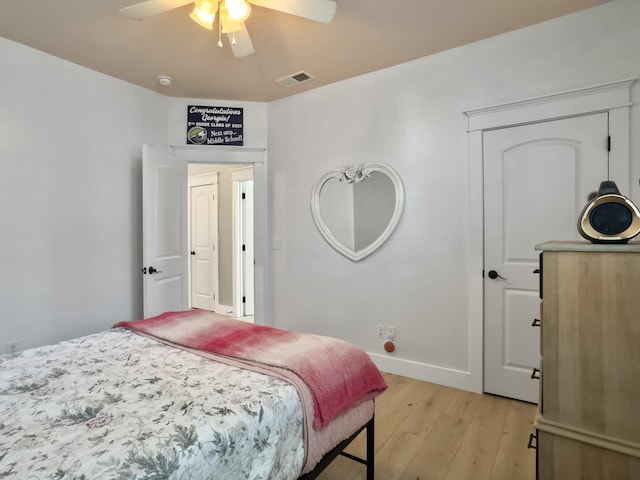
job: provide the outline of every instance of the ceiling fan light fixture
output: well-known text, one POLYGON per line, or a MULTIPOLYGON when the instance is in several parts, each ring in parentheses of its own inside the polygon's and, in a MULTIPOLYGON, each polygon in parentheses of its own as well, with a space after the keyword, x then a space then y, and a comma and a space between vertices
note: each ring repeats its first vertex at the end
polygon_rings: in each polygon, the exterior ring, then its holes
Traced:
POLYGON ((194 9, 190 15, 191 19, 206 29, 213 30, 213 24, 218 7, 217 2, 206 0, 195 1, 195 5, 194 9))
POLYGON ((244 22, 250 15, 251 11, 251 7, 249 3, 244 0, 225 0, 226 9, 228 13, 229 19, 235 22, 244 22))
POLYGON ((221 29, 222 33, 226 33, 229 34, 244 30, 243 22, 238 22, 230 20, 228 16, 222 15, 220 16, 221 24, 221 29))

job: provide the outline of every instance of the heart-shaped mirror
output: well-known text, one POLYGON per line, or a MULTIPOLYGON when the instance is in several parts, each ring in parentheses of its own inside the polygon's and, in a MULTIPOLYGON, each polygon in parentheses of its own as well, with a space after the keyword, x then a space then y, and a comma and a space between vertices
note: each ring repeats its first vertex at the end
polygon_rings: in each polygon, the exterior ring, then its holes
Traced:
POLYGON ((353 261, 360 261, 375 251, 388 239, 395 229, 401 217, 404 202, 403 185, 397 173, 387 165, 378 163, 362 165, 349 165, 339 169, 329 170, 320 177, 313 186, 311 197, 311 208, 314 221, 323 238, 337 251, 353 261))

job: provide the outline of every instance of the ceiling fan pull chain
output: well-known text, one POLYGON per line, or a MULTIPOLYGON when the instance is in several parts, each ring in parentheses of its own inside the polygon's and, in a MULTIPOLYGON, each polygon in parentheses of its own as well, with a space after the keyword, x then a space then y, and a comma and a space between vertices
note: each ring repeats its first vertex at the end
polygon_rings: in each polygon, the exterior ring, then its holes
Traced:
POLYGON ((218 0, 218 31, 219 29, 218 47, 222 48, 223 46, 222 39, 221 41, 222 35, 222 29, 221 16, 222 18, 221 6, 222 0, 218 0))

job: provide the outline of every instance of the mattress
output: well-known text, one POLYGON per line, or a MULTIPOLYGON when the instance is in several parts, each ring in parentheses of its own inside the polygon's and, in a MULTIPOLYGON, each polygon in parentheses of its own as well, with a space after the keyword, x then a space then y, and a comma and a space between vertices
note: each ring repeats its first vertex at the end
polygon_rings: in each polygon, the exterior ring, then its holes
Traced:
POLYGON ((313 468, 323 454, 366 423, 373 416, 373 400, 363 403, 339 416, 327 428, 307 430, 300 394, 296 387, 283 379, 216 361, 121 329, 114 329, 53 345, 28 350, 16 355, 0 357, 0 476, 24 480, 49 478, 90 479, 104 478, 137 480, 148 479, 197 480, 210 478, 280 480, 294 479, 313 468))

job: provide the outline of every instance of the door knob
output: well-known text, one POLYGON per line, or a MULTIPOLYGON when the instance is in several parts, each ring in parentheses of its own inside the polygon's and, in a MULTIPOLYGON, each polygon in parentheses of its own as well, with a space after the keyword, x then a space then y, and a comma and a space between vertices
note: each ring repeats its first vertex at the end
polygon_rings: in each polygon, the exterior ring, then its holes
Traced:
POLYGON ((196 252, 195 251, 191 251, 190 254, 192 255, 196 255, 196 252))
POLYGON ((491 270, 488 272, 488 276, 490 279, 494 279, 499 278, 505 280, 506 280, 506 278, 500 275, 497 271, 493 270, 491 270))
POLYGON ((149 274, 159 273, 163 273, 162 272, 156 269, 152 266, 151 265, 148 269, 149 274))

